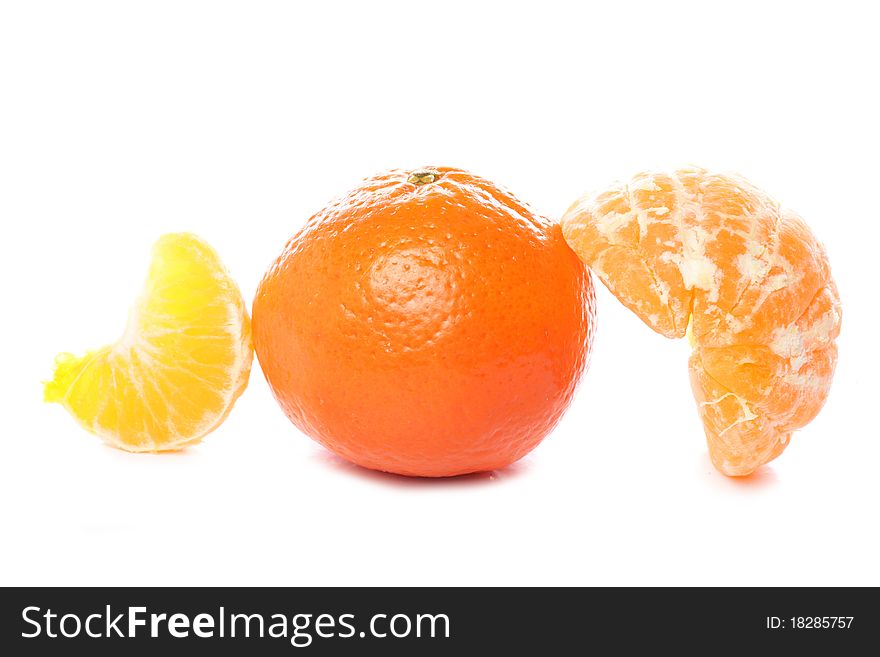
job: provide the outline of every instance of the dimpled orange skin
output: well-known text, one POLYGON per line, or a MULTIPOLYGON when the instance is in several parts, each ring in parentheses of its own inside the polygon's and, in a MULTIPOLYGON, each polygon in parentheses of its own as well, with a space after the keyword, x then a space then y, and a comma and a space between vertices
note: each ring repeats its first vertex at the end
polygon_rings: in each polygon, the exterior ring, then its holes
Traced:
POLYGON ((589 358, 595 303, 590 273, 564 241, 559 225, 538 216, 503 189, 465 171, 441 167, 418 170, 394 170, 370 179, 311 218, 291 240, 260 283, 253 306, 254 344, 262 369, 282 409, 298 428, 337 454, 363 467, 410 476, 442 477, 503 468, 527 454, 553 429, 568 405, 589 358))
POLYGON ((789 443, 793 431, 806 425, 817 415, 827 398, 837 358, 836 338, 840 329, 841 307, 825 251, 802 220, 741 177, 715 173, 699 168, 688 168, 669 173, 642 173, 597 195, 585 196, 574 204, 562 219, 563 232, 570 245, 618 298, 654 330, 670 338, 684 337, 690 325, 693 350, 689 363, 691 383, 708 442, 711 459, 718 470, 730 476, 747 475, 779 455, 789 443))

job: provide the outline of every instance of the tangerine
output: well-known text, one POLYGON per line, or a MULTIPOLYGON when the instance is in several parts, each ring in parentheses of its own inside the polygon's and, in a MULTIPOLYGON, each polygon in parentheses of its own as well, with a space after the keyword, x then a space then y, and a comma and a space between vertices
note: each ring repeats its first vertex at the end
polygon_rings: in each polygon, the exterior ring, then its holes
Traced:
POLYGON ((45 401, 60 403, 82 426, 116 448, 134 452, 175 451, 197 443, 224 421, 247 385, 253 356, 250 322, 242 295, 214 249, 199 237, 186 233, 162 235, 154 247, 149 273, 142 293, 131 311, 124 335, 116 342, 78 357, 66 352, 58 355, 53 380, 44 384, 45 401))
POLYGON ((298 428, 340 456, 364 467, 405 475, 439 477, 503 468, 528 453, 553 429, 567 407, 588 360, 594 321, 594 295, 589 272, 565 242, 559 225, 539 216, 510 194, 486 180, 462 170, 438 167, 413 171, 395 170, 374 177, 314 215, 289 242, 260 282, 253 306, 254 347, 269 385, 285 413, 298 428))
POLYGON ((562 219, 564 237, 616 297, 653 329, 669 338, 684 337, 690 328, 693 351, 689 361, 690 377, 714 466, 728 476, 746 475, 778 456, 789 443, 793 431, 806 425, 818 414, 828 395, 837 358, 836 338, 840 330, 841 306, 825 250, 800 217, 739 176, 716 173, 694 167, 667 173, 641 173, 598 194, 585 196, 573 204, 562 219))

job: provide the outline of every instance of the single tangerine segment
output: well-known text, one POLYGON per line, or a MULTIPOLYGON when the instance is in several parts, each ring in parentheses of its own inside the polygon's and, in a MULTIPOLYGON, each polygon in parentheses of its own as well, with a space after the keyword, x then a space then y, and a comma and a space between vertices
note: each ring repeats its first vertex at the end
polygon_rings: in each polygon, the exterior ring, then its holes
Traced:
POLYGON ((538 216, 510 194, 476 175, 448 167, 430 167, 413 171, 395 170, 374 177, 318 213, 293 237, 262 279, 253 306, 255 349, 268 382, 285 413, 299 429, 339 455, 361 466, 405 475, 438 477, 502 468, 528 453, 549 433, 567 407, 588 359, 594 316, 593 288, 588 271, 565 243, 559 225, 538 216))
POLYGON ((745 475, 782 453, 793 431, 806 425, 816 416, 827 398, 837 358, 835 340, 839 331, 842 310, 825 251, 800 217, 779 205, 743 178, 693 167, 669 173, 642 173, 601 193, 580 198, 561 219, 565 239, 618 299, 654 330, 673 339, 689 334, 693 350, 689 363, 692 385, 714 465, 726 475, 745 475))
POLYGON ((62 404, 81 425, 115 447, 132 452, 177 450, 197 442, 222 423, 247 385, 253 355, 249 317, 242 296, 212 247, 192 234, 171 234, 163 236, 154 247, 151 266, 143 293, 132 310, 124 336, 114 344, 78 357, 68 353, 58 355, 53 380, 45 384, 44 400, 62 404))

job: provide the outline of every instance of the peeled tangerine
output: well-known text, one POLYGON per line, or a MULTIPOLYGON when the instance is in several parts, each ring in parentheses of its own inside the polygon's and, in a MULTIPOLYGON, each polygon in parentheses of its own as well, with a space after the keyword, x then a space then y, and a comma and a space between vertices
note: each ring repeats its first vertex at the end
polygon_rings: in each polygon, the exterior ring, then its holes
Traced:
POLYGON ((671 173, 639 173, 627 184, 617 184, 604 192, 578 200, 562 218, 563 232, 568 243, 618 299, 658 333, 671 338, 684 337, 690 328, 693 351, 689 361, 691 383, 715 468, 729 476, 744 476, 778 456, 789 442, 793 431, 806 425, 818 414, 828 394, 837 358, 835 339, 840 331, 841 307, 824 249, 799 216, 783 208, 743 178, 688 167, 671 173))
POLYGON ((115 343, 79 357, 64 353, 57 356, 54 380, 45 384, 45 400, 62 404, 84 427, 115 447, 134 452, 177 450, 197 442, 222 423, 247 384, 252 358, 250 321, 239 289, 226 271, 212 247, 192 234, 163 235, 154 247, 151 267, 144 291, 131 312, 125 334, 115 343))

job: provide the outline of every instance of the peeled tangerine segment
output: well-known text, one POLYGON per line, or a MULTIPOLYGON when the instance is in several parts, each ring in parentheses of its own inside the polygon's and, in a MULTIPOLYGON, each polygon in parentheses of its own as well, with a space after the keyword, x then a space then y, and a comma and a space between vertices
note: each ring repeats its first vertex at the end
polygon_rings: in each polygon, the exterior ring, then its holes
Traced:
POLYGON ((247 384, 252 360, 250 321, 240 292, 212 248, 194 234, 165 234, 154 246, 151 266, 144 290, 130 313, 126 332, 118 342, 79 357, 64 353, 58 356, 53 380, 45 384, 45 400, 61 404, 87 429, 115 447, 134 452, 176 450, 197 442, 222 423, 247 384))
POLYGON ((806 425, 818 414, 828 394, 837 358, 835 341, 840 329, 841 307, 825 251, 800 217, 785 209, 744 179, 693 167, 667 173, 641 173, 598 194, 581 197, 562 218, 564 236, 575 252, 591 267, 612 293, 655 331, 673 339, 689 333, 694 349, 689 361, 690 377, 714 465, 726 475, 746 475, 779 455, 788 444, 793 431, 806 425))

